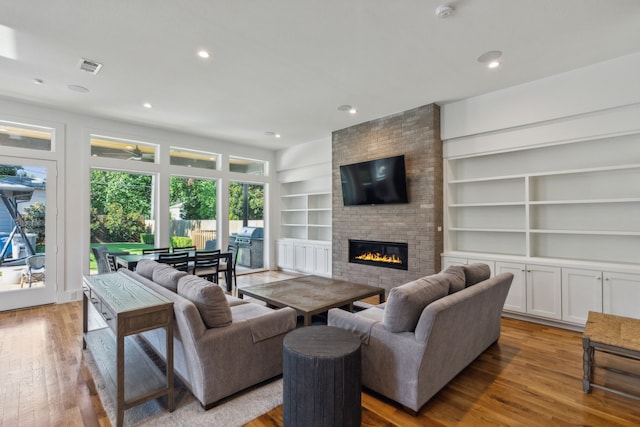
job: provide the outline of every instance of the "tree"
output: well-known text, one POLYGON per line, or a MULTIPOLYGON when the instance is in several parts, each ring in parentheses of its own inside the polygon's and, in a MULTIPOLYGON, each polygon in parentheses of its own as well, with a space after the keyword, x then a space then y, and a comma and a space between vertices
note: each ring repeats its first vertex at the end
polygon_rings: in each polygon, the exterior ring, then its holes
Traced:
POLYGON ((264 219, 264 185, 248 184, 234 182, 229 183, 229 220, 244 220, 244 198, 245 184, 247 189, 249 208, 247 214, 249 220, 260 220, 264 219))
POLYGON ((135 174, 122 172, 103 171, 93 170, 91 176, 91 192, 92 208, 95 208, 98 214, 107 214, 109 207, 114 204, 122 206, 125 213, 129 213, 134 212, 147 218, 151 218, 152 176, 148 175, 135 174))
POLYGON ((139 241, 141 233, 145 231, 145 225, 142 218, 151 218, 152 179, 150 175, 135 174, 122 172, 102 171, 94 170, 91 174, 91 201, 92 205, 91 220, 92 241, 139 241), (104 218, 102 223, 99 218, 104 218))
POLYGON ((189 178, 182 178, 172 177, 170 180, 170 205, 182 203, 181 216, 183 219, 194 220, 205 220, 216 219, 216 182, 212 180, 204 180, 189 178))

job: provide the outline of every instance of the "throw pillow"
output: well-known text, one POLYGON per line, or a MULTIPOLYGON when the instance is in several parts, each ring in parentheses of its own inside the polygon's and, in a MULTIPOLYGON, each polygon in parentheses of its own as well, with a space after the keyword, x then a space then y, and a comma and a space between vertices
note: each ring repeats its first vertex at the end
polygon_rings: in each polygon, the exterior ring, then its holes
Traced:
POLYGON ((446 277, 449 281, 449 286, 448 293, 451 294, 459 291, 465 288, 466 278, 464 268, 461 266, 449 266, 438 274, 446 277))
POLYGON ((383 318, 383 324, 385 328, 391 332, 409 332, 414 330, 420 317, 422 312, 427 305, 436 300, 447 295, 449 288, 449 280, 445 277, 434 275, 419 279, 391 289, 385 308, 383 318))
POLYGON ((137 264, 135 272, 152 281, 153 272, 155 268, 160 264, 155 261, 150 259, 141 259, 137 264))
POLYGON ((152 280, 156 283, 162 286, 175 292, 177 291, 178 280, 188 274, 187 272, 177 270, 170 266, 166 264, 159 263, 153 271, 152 280))
POLYGON ((229 325, 232 321, 232 313, 222 288, 202 278, 193 275, 189 275, 181 278, 178 282, 178 294, 194 303, 198 309, 205 325, 209 328, 215 328, 229 325))
POLYGON ((490 269, 488 265, 481 263, 476 263, 472 264, 463 266, 465 274, 466 280, 465 287, 468 287, 480 282, 486 280, 490 277, 490 269))

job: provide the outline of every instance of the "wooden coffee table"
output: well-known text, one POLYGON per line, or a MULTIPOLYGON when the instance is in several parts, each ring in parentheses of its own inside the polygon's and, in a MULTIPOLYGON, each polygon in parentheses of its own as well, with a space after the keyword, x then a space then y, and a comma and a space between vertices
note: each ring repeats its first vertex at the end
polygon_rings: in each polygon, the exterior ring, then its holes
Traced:
POLYGON ((238 297, 242 299, 244 295, 261 300, 273 307, 292 307, 304 318, 304 326, 309 326, 313 315, 326 312, 332 308, 348 306, 349 311, 353 309, 353 302, 373 296, 378 295, 381 304, 385 299, 385 288, 376 287, 316 276, 304 276, 302 277, 241 288, 238 288, 238 297))

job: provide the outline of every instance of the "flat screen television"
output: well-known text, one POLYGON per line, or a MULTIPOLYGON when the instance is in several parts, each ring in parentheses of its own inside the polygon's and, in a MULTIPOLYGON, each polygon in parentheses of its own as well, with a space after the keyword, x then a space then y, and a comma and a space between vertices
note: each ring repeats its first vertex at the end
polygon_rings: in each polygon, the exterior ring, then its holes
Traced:
POLYGON ((343 201, 345 206, 404 203, 408 203, 405 163, 404 155, 396 156, 340 166, 343 201))

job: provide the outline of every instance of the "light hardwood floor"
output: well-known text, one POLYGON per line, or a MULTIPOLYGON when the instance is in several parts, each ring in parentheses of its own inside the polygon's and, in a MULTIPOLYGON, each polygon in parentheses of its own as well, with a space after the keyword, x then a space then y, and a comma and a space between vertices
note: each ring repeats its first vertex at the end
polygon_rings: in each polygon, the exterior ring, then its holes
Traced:
MULTIPOLYGON (((640 405, 638 401, 597 390, 588 395, 583 394, 581 386, 582 366, 581 334, 511 319, 503 319, 502 338, 459 375, 414 417, 403 412, 397 404, 366 391, 362 394, 363 426, 497 426, 573 426, 580 425, 603 426, 640 426, 640 405)), ((81 303, 75 302, 0 313, 0 426, 108 426, 109 422, 96 393, 93 381, 84 364, 81 349, 81 303)), ((269 272, 238 277, 240 286, 280 280, 291 276, 269 272)), ((247 424, 250 427, 282 426, 282 406, 247 424)))

